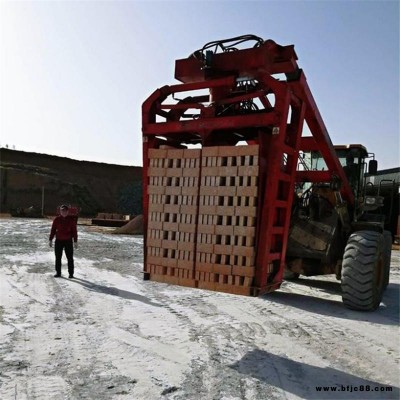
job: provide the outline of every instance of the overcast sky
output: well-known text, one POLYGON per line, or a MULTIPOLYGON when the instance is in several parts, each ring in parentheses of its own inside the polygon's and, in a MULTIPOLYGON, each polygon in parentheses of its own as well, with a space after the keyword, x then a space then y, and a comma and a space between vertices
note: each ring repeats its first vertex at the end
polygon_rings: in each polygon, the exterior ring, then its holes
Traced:
POLYGON ((141 104, 156 89, 166 84, 174 84, 174 60, 186 57, 208 41, 251 33, 284 45, 293 44, 334 144, 361 143, 377 155, 380 169, 399 167, 399 1, 181 1, 39 2, 1 1, 0 6, 0 82, 1 86, 0 109, 0 146, 85 160, 130 165, 141 165, 141 104))

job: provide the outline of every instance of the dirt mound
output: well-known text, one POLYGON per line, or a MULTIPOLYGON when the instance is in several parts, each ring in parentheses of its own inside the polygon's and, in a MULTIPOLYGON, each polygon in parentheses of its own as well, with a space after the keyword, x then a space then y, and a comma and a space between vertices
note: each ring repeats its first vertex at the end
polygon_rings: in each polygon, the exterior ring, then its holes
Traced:
POLYGON ((143 234, 143 217, 142 215, 138 215, 122 227, 116 229, 113 233, 118 234, 143 234))
POLYGON ((8 212, 12 209, 25 208, 32 206, 42 209, 42 191, 44 187, 44 215, 53 215, 56 211, 57 206, 64 203, 79 207, 81 216, 91 217, 102 211, 109 211, 124 214, 141 214, 141 205, 142 167, 136 167, 76 160, 63 157, 0 148, 0 168, 1 172, 0 187, 0 203, 2 212, 8 212))

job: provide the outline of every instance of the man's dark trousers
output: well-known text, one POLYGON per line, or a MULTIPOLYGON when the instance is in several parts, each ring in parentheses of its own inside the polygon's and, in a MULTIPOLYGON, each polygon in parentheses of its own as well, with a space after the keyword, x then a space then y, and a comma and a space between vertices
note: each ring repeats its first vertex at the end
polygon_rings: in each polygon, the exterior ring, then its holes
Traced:
POLYGON ((61 262, 63 250, 65 250, 65 252, 68 262, 68 273, 73 276, 74 272, 73 248, 73 241, 71 240, 65 240, 67 241, 60 240, 56 240, 55 243, 55 265, 56 273, 60 275, 61 275, 61 262))

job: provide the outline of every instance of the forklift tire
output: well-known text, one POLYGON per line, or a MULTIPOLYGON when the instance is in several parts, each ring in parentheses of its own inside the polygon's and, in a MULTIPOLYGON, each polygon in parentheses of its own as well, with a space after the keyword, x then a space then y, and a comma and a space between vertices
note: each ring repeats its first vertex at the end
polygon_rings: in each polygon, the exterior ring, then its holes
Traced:
POLYGON ((385 259, 385 243, 384 236, 379 232, 363 230, 355 232, 350 235, 345 249, 342 266, 342 278, 341 283, 343 304, 350 309, 362 311, 371 311, 377 309, 381 301, 384 289, 385 259))
POLYGON ((383 289, 385 290, 387 287, 389 283, 390 275, 390 264, 391 260, 392 244, 392 235, 390 231, 385 230, 384 232, 383 230, 384 242, 384 282, 383 289))

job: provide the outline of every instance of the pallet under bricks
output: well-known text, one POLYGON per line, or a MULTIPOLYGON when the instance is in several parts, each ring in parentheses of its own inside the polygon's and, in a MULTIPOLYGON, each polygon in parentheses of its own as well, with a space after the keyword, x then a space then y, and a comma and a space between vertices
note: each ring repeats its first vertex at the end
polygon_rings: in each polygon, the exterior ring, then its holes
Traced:
POLYGON ((247 295, 251 293, 252 280, 255 273, 255 232, 257 209, 258 179, 258 146, 225 146, 204 148, 200 150, 166 149, 149 149, 148 191, 149 197, 149 207, 147 239, 147 262, 144 270, 150 274, 150 279, 168 283, 247 295))

